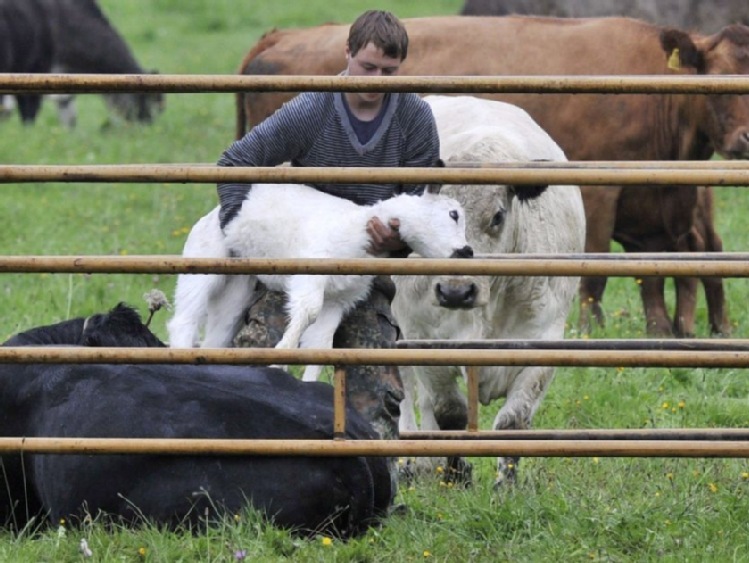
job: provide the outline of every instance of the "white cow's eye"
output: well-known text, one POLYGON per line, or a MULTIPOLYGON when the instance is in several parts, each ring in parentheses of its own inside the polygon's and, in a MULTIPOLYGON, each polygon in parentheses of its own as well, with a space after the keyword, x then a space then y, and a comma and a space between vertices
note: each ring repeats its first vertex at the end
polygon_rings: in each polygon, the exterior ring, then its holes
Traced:
POLYGON ((496 212, 492 218, 490 226, 493 227, 497 227, 501 225, 504 221, 505 217, 505 210, 501 209, 496 212))
POLYGON ((454 210, 451 210, 449 214, 452 219, 458 223, 459 215, 458 211, 454 210))

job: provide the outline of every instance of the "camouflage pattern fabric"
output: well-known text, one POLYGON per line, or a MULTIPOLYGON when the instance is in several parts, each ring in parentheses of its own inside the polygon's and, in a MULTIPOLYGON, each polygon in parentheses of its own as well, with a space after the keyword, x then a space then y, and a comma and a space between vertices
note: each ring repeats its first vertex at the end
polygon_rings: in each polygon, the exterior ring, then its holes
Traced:
MULTIPOLYGON (((404 396, 402 382, 397 366, 363 366, 344 366, 346 373, 346 387, 348 400, 373 426, 383 439, 397 439, 400 403, 404 396)), ((389 307, 396 289, 388 276, 377 276, 369 297, 345 316, 334 337, 334 348, 377 348, 390 347, 399 338, 399 330, 389 307)), ((285 293, 272 291, 259 284, 256 300, 247 311, 245 326, 236 337, 234 343, 236 347, 273 347, 281 340, 286 324, 285 293)), ((397 488, 398 471, 394 459, 389 459, 394 492, 397 488)))

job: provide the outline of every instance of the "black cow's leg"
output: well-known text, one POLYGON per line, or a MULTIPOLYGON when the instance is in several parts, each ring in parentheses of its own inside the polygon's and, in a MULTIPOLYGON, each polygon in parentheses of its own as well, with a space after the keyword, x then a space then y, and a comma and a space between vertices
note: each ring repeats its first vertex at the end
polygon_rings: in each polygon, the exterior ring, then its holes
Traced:
POLYGON ((32 125, 34 122, 41 107, 42 100, 42 96, 37 94, 30 94, 26 95, 21 95, 17 96, 18 110, 22 121, 24 125, 32 125))

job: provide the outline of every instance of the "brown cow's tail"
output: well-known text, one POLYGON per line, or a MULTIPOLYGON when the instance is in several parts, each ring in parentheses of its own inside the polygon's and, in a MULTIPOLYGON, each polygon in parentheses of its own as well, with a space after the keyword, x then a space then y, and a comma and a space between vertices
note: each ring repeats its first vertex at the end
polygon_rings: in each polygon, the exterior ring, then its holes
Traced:
POLYGON ((245 107, 245 92, 237 92, 235 96, 236 111, 235 140, 241 139, 247 133, 247 115, 245 107))
MULTIPOLYGON (((277 28, 273 28, 262 36, 258 42, 254 45, 243 59, 237 71, 239 75, 253 74, 248 70, 251 64, 262 52, 276 44, 282 34, 277 28)), ((245 100, 247 93, 243 92, 238 92, 235 96, 236 111, 235 136, 237 140, 243 137, 248 130, 250 115, 248 115, 245 100)))

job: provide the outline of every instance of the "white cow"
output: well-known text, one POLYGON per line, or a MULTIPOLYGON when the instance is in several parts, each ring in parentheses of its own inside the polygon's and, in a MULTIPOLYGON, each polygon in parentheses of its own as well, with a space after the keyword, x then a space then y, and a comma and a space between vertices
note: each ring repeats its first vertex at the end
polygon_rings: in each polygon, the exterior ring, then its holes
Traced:
MULTIPOLYGON (((392 308, 405 339, 563 339, 565 322, 580 279, 571 277, 457 277, 394 276, 397 291, 392 308)), ((466 212, 468 241, 477 253, 578 253, 584 251, 585 217, 579 186, 445 185, 442 191, 460 201, 466 212)), ((521 108, 505 103, 469 97, 427 96, 435 116, 441 141, 441 156, 444 161, 503 162, 540 160, 565 161, 566 157, 557 144, 521 108)), ((413 399, 414 375, 417 385, 422 430, 457 430, 465 428, 467 417, 466 399, 459 390, 457 380, 464 370, 460 367, 425 366, 401 369, 407 394, 402 406, 401 431, 416 429, 413 399)), ((494 422, 494 429, 527 429, 554 375, 554 367, 527 367, 491 366, 479 368, 479 399, 484 406, 498 397, 507 397, 494 422)), ((500 458, 498 464, 498 483, 515 478, 516 459, 500 458)), ((470 471, 470 466, 456 458, 447 461, 454 472, 470 471)))
MULTIPOLYGON (((188 235, 182 255, 189 257, 305 258, 366 258, 370 240, 365 227, 370 217, 378 217, 387 224, 390 219, 398 217, 400 236, 412 249, 429 258, 470 257, 473 251, 467 244, 464 212, 459 203, 453 199, 427 191, 422 196, 403 194, 370 206, 362 206, 303 185, 285 184, 259 184, 252 187, 237 216, 221 232, 217 208, 199 220, 188 235)), ((287 292, 288 324, 278 348, 332 348, 333 336, 344 314, 368 295, 373 275, 284 275, 257 275, 269 289, 287 292)), ((179 276, 175 296, 175 314, 168 324, 170 346, 177 348, 193 347, 197 341, 201 323, 206 322, 202 347, 225 347, 230 345, 241 323, 243 311, 252 300, 256 281, 253 276, 183 274, 179 276)), ((308 366, 304 374, 305 381, 317 380, 322 366, 308 366)))

